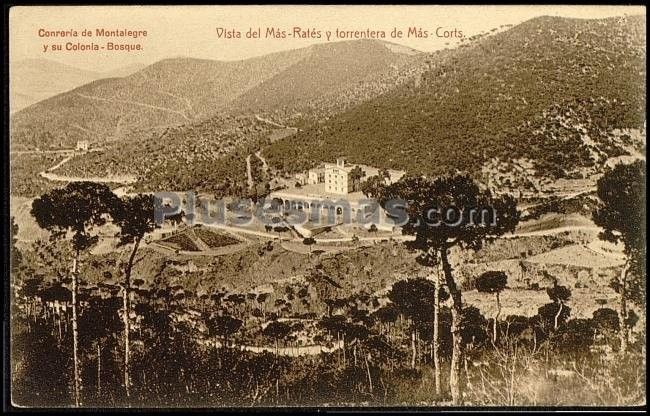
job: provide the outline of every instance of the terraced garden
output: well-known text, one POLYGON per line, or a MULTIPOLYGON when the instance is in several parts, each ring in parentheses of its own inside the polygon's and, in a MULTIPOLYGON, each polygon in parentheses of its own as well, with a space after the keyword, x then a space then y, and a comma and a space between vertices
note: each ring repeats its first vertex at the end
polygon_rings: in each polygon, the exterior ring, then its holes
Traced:
POLYGON ((211 248, 217 248, 232 245, 239 244, 241 241, 233 237, 223 233, 219 233, 211 231, 200 227, 198 227, 193 230, 196 236, 202 240, 206 244, 211 248))
POLYGON ((159 243, 166 246, 170 247, 174 249, 185 251, 200 251, 195 242, 189 237, 185 234, 176 234, 172 236, 160 241, 159 243))

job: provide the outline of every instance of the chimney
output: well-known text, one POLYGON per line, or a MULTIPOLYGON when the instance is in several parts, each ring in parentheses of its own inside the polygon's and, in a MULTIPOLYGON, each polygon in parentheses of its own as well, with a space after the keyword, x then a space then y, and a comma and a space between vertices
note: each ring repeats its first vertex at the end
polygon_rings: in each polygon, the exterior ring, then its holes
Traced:
POLYGON ((337 167, 341 167, 341 168, 345 167, 345 158, 337 158, 336 163, 337 161, 337 167))

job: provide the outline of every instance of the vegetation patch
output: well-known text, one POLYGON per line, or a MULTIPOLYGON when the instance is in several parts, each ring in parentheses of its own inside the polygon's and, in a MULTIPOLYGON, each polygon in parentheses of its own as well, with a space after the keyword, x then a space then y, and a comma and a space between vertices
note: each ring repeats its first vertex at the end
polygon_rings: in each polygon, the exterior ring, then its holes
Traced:
POLYGON ((193 240, 185 234, 177 234, 160 241, 160 244, 168 246, 178 250, 187 251, 199 251, 199 249, 193 240))
POLYGON ((198 227, 193 230, 197 237, 205 243, 211 248, 217 248, 226 246, 233 245, 240 243, 240 240, 226 234, 214 232, 200 227, 198 227))

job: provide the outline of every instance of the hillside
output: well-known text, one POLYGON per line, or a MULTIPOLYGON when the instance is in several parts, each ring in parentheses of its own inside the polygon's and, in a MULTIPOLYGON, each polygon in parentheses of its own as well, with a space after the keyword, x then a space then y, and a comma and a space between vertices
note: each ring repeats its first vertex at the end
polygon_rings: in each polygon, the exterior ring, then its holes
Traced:
POLYGON ((126 77, 98 80, 73 90, 38 103, 13 115, 11 125, 12 143, 16 148, 51 147, 69 146, 82 138, 97 142, 122 139, 129 131, 199 122, 225 110, 230 103, 245 94, 238 105, 248 102, 260 103, 264 109, 293 102, 298 96, 308 98, 332 95, 344 87, 390 69, 391 65, 401 65, 412 54, 392 50, 379 43, 353 42, 341 42, 287 51, 239 61, 226 62, 185 58, 165 59, 126 77))
POLYGON ((68 146, 81 138, 100 142, 110 139, 120 139, 128 132, 135 129, 143 129, 187 123, 209 115, 246 89, 285 67, 300 57, 301 51, 236 62, 223 62, 185 58, 168 59, 156 63, 127 77, 102 79, 38 103, 12 116, 11 134, 14 146, 68 146))
POLYGON ((642 87, 645 83, 645 17, 636 17, 590 20, 544 17, 533 19, 506 31, 466 44, 455 50, 436 53, 431 59, 431 66, 418 85, 408 84, 359 105, 270 146, 264 153, 275 167, 287 171, 296 171, 344 154, 352 162, 406 170, 411 173, 439 174, 452 169, 466 170, 478 176, 485 162, 496 160, 502 170, 509 170, 511 161, 521 159, 532 164, 531 174, 553 178, 587 174, 580 171, 602 164, 607 157, 625 154, 624 138, 612 136, 613 129, 644 129, 645 99, 642 87))
POLYGON ((137 178, 136 188, 149 191, 168 190, 201 190, 210 192, 239 193, 245 188, 246 171, 245 158, 250 151, 249 146, 264 137, 270 131, 267 125, 251 116, 236 116, 220 115, 191 125, 171 127, 130 133, 127 139, 99 151, 76 156, 56 171, 60 175, 85 177, 92 176, 107 177, 126 174, 133 175, 137 178))
POLYGON ((124 77, 132 74, 144 68, 144 64, 137 64, 121 67, 105 72, 88 71, 47 59, 26 59, 10 63, 10 110, 12 114, 35 103, 73 89, 96 80, 104 78, 124 77))
POLYGON ((412 49, 391 43, 371 40, 361 40, 311 46, 312 52, 309 56, 243 94, 231 103, 229 107, 236 111, 273 113, 281 116, 289 116, 296 112, 303 112, 316 116, 332 112, 373 97, 394 87, 424 70, 426 55, 412 49))

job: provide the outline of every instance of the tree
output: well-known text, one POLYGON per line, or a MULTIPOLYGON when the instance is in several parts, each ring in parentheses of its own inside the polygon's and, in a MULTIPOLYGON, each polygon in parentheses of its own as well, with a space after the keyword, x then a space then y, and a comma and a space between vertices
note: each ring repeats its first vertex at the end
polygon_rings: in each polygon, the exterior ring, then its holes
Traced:
POLYGON ((240 320, 229 315, 217 315, 207 320, 207 325, 211 335, 218 337, 222 337, 224 349, 228 347, 228 339, 241 328, 243 321, 240 320))
POLYGON ((316 240, 312 237, 307 237, 303 239, 303 244, 307 245, 309 249, 309 257, 311 257, 311 253, 312 247, 316 242, 316 240))
POLYGON ((11 263, 11 268, 12 274, 16 272, 20 265, 22 260, 22 256, 19 250, 16 245, 17 241, 17 236, 19 229, 14 217, 11 217, 10 227, 11 243, 10 255, 11 263))
POLYGON ((289 228, 285 226, 277 226, 273 227, 273 230, 278 233, 278 237, 280 237, 280 234, 284 232, 288 232, 289 230, 289 228))
POLYGON ((475 287, 479 292, 488 293, 494 293, 496 298, 497 312, 494 318, 493 329, 493 341, 496 345, 497 339, 497 331, 498 319, 501 312, 501 308, 499 294, 506 288, 507 280, 507 275, 502 271, 487 271, 479 276, 475 282, 475 287))
POLYGON ((183 221, 183 220, 186 216, 184 210, 182 210, 178 213, 173 215, 167 216, 166 217, 166 218, 172 225, 175 232, 177 228, 183 221))
POLYGON ((620 326, 621 352, 626 352, 629 335, 629 329, 626 324, 629 312, 627 304, 628 300, 642 307, 645 303, 645 231, 646 227, 645 196, 646 165, 645 161, 640 160, 628 165, 620 164, 605 173, 597 182, 597 195, 601 201, 593 216, 593 221, 604 229, 599 238, 614 243, 622 242, 626 261, 618 278, 612 282, 612 287, 620 294, 620 326))
POLYGON ((275 342, 276 356, 279 352, 279 340, 285 338, 292 332, 292 328, 287 324, 283 322, 277 321, 272 321, 263 329, 262 334, 265 336, 272 338, 275 342))
MULTIPOLYGON (((71 303, 72 299, 72 292, 66 288, 59 282, 53 285, 45 287, 39 293, 42 301, 47 304, 49 302, 55 302, 61 304, 67 304, 71 303)), ((58 332, 58 338, 60 344, 62 336, 61 325, 61 316, 57 316, 58 332)), ((28 289, 34 289, 33 282, 28 289)))
POLYGON ((80 390, 81 386, 78 352, 77 309, 78 281, 80 254, 97 243, 99 236, 91 234, 92 228, 105 225, 110 208, 116 197, 106 185, 90 182, 72 182, 65 187, 52 190, 33 201, 31 213, 40 227, 51 232, 51 238, 55 240, 64 238, 68 233, 72 233, 72 245, 75 253, 72 268, 72 320, 74 375, 74 397, 76 407, 81 404, 80 390))
POLYGON ((563 311, 564 303, 570 299, 571 295, 571 291, 567 287, 563 286, 557 284, 557 281, 555 281, 553 287, 547 288, 547 293, 549 297, 557 306, 557 312, 554 317, 554 322, 553 326, 554 330, 557 330, 559 325, 559 319, 563 311))
POLYGON ((387 183, 389 180, 390 182, 390 174, 389 170, 385 168, 380 168, 378 174, 379 178, 381 178, 384 183, 387 183))
MULTIPOLYGON (((341 347, 339 351, 343 351, 343 360, 344 366, 346 361, 345 356, 346 347, 345 332, 348 325, 346 318, 342 315, 336 315, 332 316, 330 312, 327 316, 322 317, 318 323, 318 327, 326 331, 330 334, 335 333, 337 338, 337 346, 341 347)), ((337 303, 338 300, 339 305, 345 303, 338 299, 328 303, 331 312, 331 304, 337 303)), ((339 355, 339 366, 340 364, 340 353, 339 355)))
POLYGON ((141 242, 145 235, 153 231, 156 227, 154 219, 154 196, 140 194, 133 197, 126 196, 120 199, 116 199, 111 207, 111 214, 115 223, 120 229, 118 236, 120 245, 134 244, 124 270, 123 303, 124 343, 124 385, 127 397, 130 397, 129 355, 130 357, 129 340, 130 325, 129 320, 130 309, 131 275, 136 254, 141 242))
MULTIPOLYGON (((390 303, 377 309, 372 315, 374 317, 382 324, 387 325, 387 333, 390 334, 390 325, 396 321, 399 315, 399 311, 394 303, 390 303)), ((383 333, 383 329, 381 332, 383 333)))
POLYGON ((374 175, 375 176, 370 176, 367 180, 362 183, 360 187, 361 192, 368 198, 379 198, 381 191, 385 185, 384 181, 380 176, 374 175))
POLYGON ((432 180, 421 177, 407 177, 384 188, 380 198, 381 205, 390 211, 395 211, 395 207, 390 207, 388 202, 401 200, 407 204, 402 211, 396 212, 406 214, 406 222, 402 228, 403 233, 415 236, 415 241, 407 243, 410 248, 418 251, 420 259, 424 264, 434 264, 439 260, 442 264, 445 283, 453 302, 452 311, 452 355, 450 375, 450 385, 453 404, 460 404, 461 398, 460 383, 460 369, 462 349, 461 326, 461 319, 463 311, 461 291, 454 278, 448 252, 454 247, 476 250, 481 248, 484 241, 496 238, 508 232, 513 232, 519 220, 519 215, 514 198, 508 195, 494 197, 489 190, 481 189, 469 176, 454 174, 432 180))
POLYGON ((266 318, 266 309, 265 304, 270 295, 269 293, 259 293, 256 298, 256 302, 260 305, 264 319, 266 318))
POLYGON ((331 316, 334 302, 337 299, 338 289, 342 289, 340 285, 323 271, 322 267, 317 266, 313 268, 307 277, 307 281, 315 290, 319 299, 327 306, 327 316, 331 316))
POLYGON ((620 321, 619 314, 615 310, 608 308, 599 308, 593 312, 593 319, 594 325, 598 333, 599 333, 607 338, 610 336, 614 336, 620 333, 620 321))
POLYGON ((220 314, 218 315, 212 315, 207 317, 206 324, 210 335, 214 337, 216 342, 217 338, 221 337, 222 341, 221 347, 218 352, 218 368, 221 369, 224 359, 224 355, 228 347, 229 343, 228 341, 230 336, 231 336, 239 330, 244 322, 229 315, 220 314))
POLYGON ((428 279, 421 278, 398 281, 394 284, 388 294, 388 298, 392 301, 400 312, 412 320, 411 331, 411 344, 412 350, 411 367, 415 368, 415 360, 417 356, 417 348, 416 343, 418 326, 430 320, 434 299, 439 298, 444 300, 449 297, 447 293, 439 289, 440 294, 436 296, 436 285, 428 279))
POLYGON ((449 297, 448 293, 444 291, 444 296, 440 296, 443 292, 440 280, 440 274, 438 269, 434 275, 434 284, 436 289, 435 293, 434 304, 433 335, 433 353, 434 369, 435 391, 436 395, 439 396, 441 391, 441 376, 440 353, 440 327, 439 323, 440 319, 440 304, 441 300, 446 301, 449 297))
POLYGON ((353 191, 357 191, 359 188, 360 180, 365 176, 365 172, 359 166, 355 166, 350 172, 349 176, 352 181, 353 185, 353 191))

